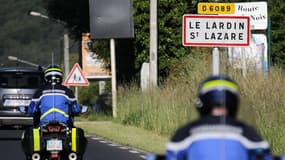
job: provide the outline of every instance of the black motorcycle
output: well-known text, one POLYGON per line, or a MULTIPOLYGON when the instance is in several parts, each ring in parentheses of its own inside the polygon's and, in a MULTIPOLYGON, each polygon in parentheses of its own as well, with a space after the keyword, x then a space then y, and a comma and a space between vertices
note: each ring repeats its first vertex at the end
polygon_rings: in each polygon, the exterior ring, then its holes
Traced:
MULTIPOLYGON (((86 144, 88 142, 84 139, 83 141, 80 137, 84 137, 83 132, 81 129, 73 127, 73 124, 66 124, 61 122, 55 121, 51 121, 48 123, 44 124, 39 128, 34 128, 28 132, 25 136, 29 136, 32 138, 26 138, 28 142, 23 145, 26 149, 31 148, 33 149, 25 152, 27 153, 31 153, 26 156, 27 160, 82 160, 83 153, 82 149, 83 147, 85 151, 85 146, 80 146, 78 142, 86 141, 82 144, 86 144)), ((82 109, 81 113, 87 112, 87 107, 82 109)))
POLYGON ((35 152, 32 156, 32 160, 48 159, 49 160, 76 160, 77 158, 77 154, 73 152, 72 151, 72 145, 71 140, 72 142, 72 134, 70 128, 63 123, 55 122, 51 122, 42 126, 41 127, 39 131, 40 133, 40 143, 42 150, 39 152, 35 152))

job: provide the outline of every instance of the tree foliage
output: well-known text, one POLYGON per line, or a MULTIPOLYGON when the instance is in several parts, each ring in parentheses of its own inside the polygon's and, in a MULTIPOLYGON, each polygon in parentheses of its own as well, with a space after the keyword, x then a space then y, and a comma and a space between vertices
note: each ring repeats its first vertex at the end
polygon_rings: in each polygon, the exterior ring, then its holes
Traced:
POLYGON ((38 63, 40 65, 46 65, 52 62, 52 54, 56 55, 58 56, 54 56, 54 63, 61 63, 62 58, 61 54, 60 54, 62 50, 61 45, 63 27, 47 20, 37 17, 33 17, 27 14, 29 10, 38 11, 42 13, 45 13, 43 8, 40 7, 41 3, 36 0, 23 1, 11 0, 1 0, 0 11, 0 19, 1 23, 0 28, 1 32, 0 33, 0 50, 1 66, 16 65, 19 65, 7 60, 7 56, 15 56, 21 59, 27 60, 34 63, 38 63))
MULTIPOLYGON (((189 49, 181 46, 182 42, 182 37, 181 39, 182 31, 182 17, 184 13, 189 13, 191 10, 191 5, 190 1, 178 0, 159 0, 158 3, 158 14, 157 12, 158 20, 158 52, 159 72, 161 76, 166 76, 169 69, 171 63, 179 58, 184 56, 190 52, 189 49)), ((136 68, 140 68, 142 63, 149 61, 149 51, 150 41, 149 28, 150 6, 149 1, 134 0, 134 11, 135 37, 135 44, 136 68)))
MULTIPOLYGON (((190 47, 182 47, 182 18, 183 14, 196 13, 197 3, 200 2, 216 2, 213 0, 195 0, 191 1, 187 0, 158 0, 158 50, 159 74, 163 77, 168 75, 169 68, 174 67, 171 65, 179 63, 179 59, 190 54, 190 47)), ((135 69, 138 74, 142 64, 149 61, 149 55, 150 37, 149 33, 150 29, 149 26, 150 22, 150 1, 133 0, 133 10, 135 37, 133 41, 134 47, 135 69)), ((70 28, 75 29, 77 26, 78 31, 85 31, 89 29, 89 22, 87 18, 88 0, 77 1, 73 0, 68 1, 66 0, 45 0, 49 4, 47 8, 50 15, 67 22, 70 28), (81 7, 87 7, 85 8, 79 8, 81 7)), ((268 3, 269 9, 269 13, 272 23, 272 54, 273 62, 283 66, 285 65, 284 48, 285 44, 283 39, 285 33, 284 24, 284 0, 269 0, 268 3)), ((218 2, 238 2, 238 0, 222 0, 218 2)), ((249 0, 242 2, 251 2, 249 0)))
POLYGON ((87 0, 43 0, 43 6, 47 11, 49 16, 55 18, 53 19, 59 20, 63 22, 65 22, 66 26, 70 31, 75 38, 80 39, 81 35, 81 33, 85 33, 90 31, 89 22, 89 1, 87 0))
POLYGON ((270 13, 271 24, 272 30, 272 38, 271 42, 272 50, 272 59, 274 63, 279 65, 285 68, 285 23, 284 25, 285 17, 285 4, 284 0, 270 0, 268 4, 270 13))

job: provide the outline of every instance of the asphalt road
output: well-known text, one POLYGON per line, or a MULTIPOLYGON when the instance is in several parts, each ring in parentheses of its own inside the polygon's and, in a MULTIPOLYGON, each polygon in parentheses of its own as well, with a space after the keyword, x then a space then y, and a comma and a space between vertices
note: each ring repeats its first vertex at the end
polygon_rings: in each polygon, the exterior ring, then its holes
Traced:
MULTIPOLYGON (((88 140, 88 144, 86 152, 84 156, 84 160, 143 160, 145 155, 145 153, 141 151, 131 148, 110 142, 100 138, 92 136, 89 136, 88 140)), ((22 131, 20 130, 6 130, 0 129, 0 159, 3 160, 25 160, 23 150, 22 152, 20 139, 22 131)))

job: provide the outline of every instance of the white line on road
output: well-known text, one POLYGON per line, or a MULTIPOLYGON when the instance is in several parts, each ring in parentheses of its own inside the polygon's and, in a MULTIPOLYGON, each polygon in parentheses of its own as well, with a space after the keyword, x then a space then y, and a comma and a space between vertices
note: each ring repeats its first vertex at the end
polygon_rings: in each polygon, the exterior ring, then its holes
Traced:
POLYGON ((135 153, 135 154, 140 152, 133 150, 129 150, 130 153, 135 153))
POLYGON ((129 149, 126 147, 118 147, 121 149, 129 149))
MULTIPOLYGON (((119 144, 117 144, 107 141, 104 140, 104 138, 97 137, 93 137, 90 139, 97 141, 101 143, 103 143, 110 146, 119 148, 124 150, 128 150, 128 152, 136 154, 143 154, 145 153, 136 150, 132 148, 126 147, 119 144)), ((140 158, 145 159, 146 159, 146 156, 144 155, 139 155, 140 158)))
POLYGON ((117 146, 119 146, 121 145, 111 143, 107 145, 115 147, 117 146))
POLYGON ((105 143, 109 143, 106 141, 102 140, 98 142, 105 143))
POLYGON ((146 156, 142 155, 140 157, 144 159, 146 159, 146 156))
POLYGON ((102 138, 93 137, 93 138, 90 139, 97 140, 101 140, 102 138))

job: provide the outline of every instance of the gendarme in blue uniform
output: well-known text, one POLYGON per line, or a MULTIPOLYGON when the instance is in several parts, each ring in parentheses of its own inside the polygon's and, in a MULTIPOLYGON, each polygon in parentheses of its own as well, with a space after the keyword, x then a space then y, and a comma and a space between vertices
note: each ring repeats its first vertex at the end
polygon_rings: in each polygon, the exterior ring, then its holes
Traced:
POLYGON ((263 160, 269 158, 269 146, 267 142, 262 139, 255 129, 243 123, 231 118, 227 118, 219 116, 213 116, 209 115, 202 118, 198 120, 188 124, 178 129, 167 146, 167 150, 166 154, 167 160, 254 160, 258 157, 261 156, 263 160))
POLYGON ((80 113, 80 107, 77 103, 77 101, 73 94, 73 92, 68 88, 62 85, 58 84, 54 85, 48 85, 42 89, 35 93, 35 94, 29 106, 28 113, 36 113, 40 112, 41 117, 40 118, 40 122, 39 126, 50 121, 56 121, 63 122, 67 124, 70 117, 69 117, 71 113, 76 114, 80 113))

